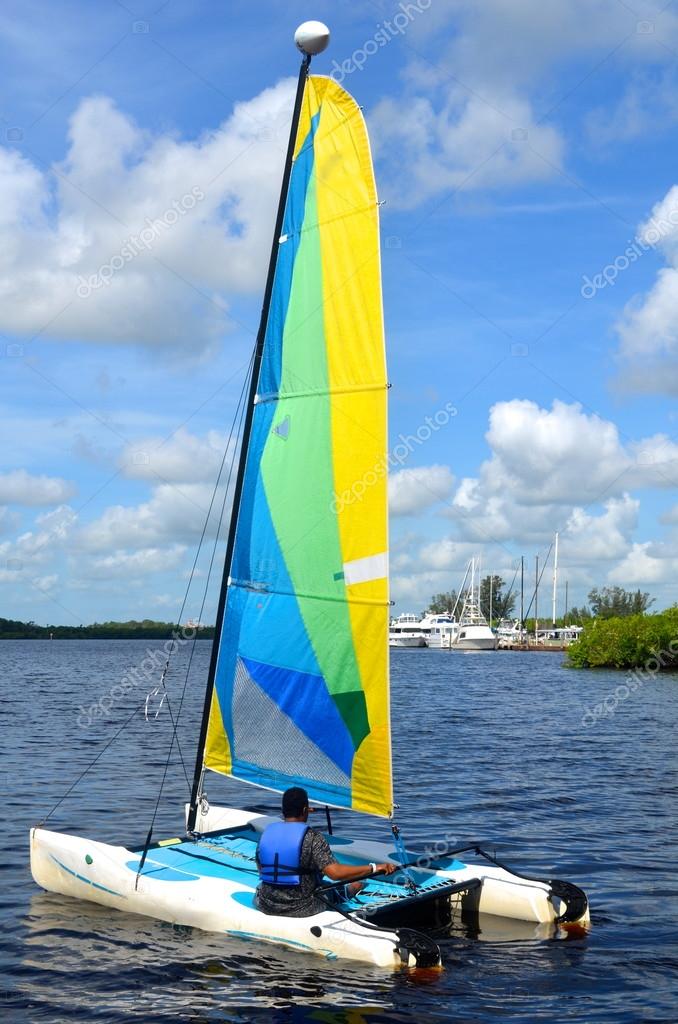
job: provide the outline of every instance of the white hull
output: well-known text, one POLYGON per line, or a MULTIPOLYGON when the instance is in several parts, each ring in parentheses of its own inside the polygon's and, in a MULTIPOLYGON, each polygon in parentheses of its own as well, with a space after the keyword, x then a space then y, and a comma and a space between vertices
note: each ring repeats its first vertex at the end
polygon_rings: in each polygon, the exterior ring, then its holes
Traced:
MULTIPOLYGON (((396 929, 369 927, 329 909, 308 919, 264 915, 250 904, 257 879, 250 870, 227 869, 227 877, 203 875, 189 856, 180 868, 164 868, 162 858, 173 842, 149 849, 144 871, 156 872, 137 877, 139 854, 124 848, 37 828, 31 831, 31 869, 35 882, 47 890, 180 925, 288 946, 333 958, 341 957, 385 967, 399 967, 409 956, 396 929), (171 874, 170 880, 156 876, 171 874)), ((522 879, 492 864, 469 865, 443 857, 417 869, 432 881, 481 881, 473 896, 473 908, 483 913, 535 924, 535 935, 543 934, 543 925, 553 927, 566 905, 550 892, 549 883, 522 879)), ((199 823, 201 833, 248 825, 258 833, 274 819, 230 808, 211 808, 199 823)), ((336 856, 356 858, 363 862, 397 859, 392 845, 361 840, 337 840, 336 856)), ((587 908, 577 922, 585 927, 589 920, 587 908)), ((461 905, 461 895, 447 897, 461 905)))
POLYGON ((389 647, 394 648, 421 648, 426 646, 426 641, 422 635, 417 637, 389 637, 389 647))
POLYGON ((466 651, 497 650, 497 640, 494 638, 476 638, 462 639, 458 640, 452 644, 452 649, 466 651))
POLYGON ((442 638, 436 637, 435 640, 430 640, 428 646, 433 649, 471 651, 486 650, 496 650, 498 645, 496 637, 486 637, 468 638, 460 639, 443 636, 442 638))

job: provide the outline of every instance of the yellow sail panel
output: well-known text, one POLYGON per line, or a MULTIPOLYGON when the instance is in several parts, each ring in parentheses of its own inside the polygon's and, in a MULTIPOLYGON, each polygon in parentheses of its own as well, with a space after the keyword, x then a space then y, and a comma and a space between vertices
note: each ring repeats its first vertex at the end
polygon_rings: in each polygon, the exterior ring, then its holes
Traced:
POLYGON ((237 530, 224 625, 218 654, 214 702, 206 749, 205 766, 275 790, 303 784, 313 799, 387 816, 393 811, 388 693, 388 624, 386 378, 381 300, 378 211, 368 140, 362 115, 354 100, 332 80, 311 75, 305 88, 266 336, 237 530))
POLYGON ((377 813, 390 814, 392 807, 391 752, 388 689, 387 438, 386 372, 381 287, 378 207, 369 143, 363 116, 354 99, 330 78, 313 79, 313 86, 324 108, 316 139, 319 222, 323 225, 323 253, 324 317, 330 381, 334 471, 339 533, 344 562, 356 565, 363 559, 366 565, 359 582, 346 583, 356 655, 372 729, 354 758, 352 778, 353 806, 358 809, 379 807, 377 813), (369 558, 381 555, 370 570, 369 558))

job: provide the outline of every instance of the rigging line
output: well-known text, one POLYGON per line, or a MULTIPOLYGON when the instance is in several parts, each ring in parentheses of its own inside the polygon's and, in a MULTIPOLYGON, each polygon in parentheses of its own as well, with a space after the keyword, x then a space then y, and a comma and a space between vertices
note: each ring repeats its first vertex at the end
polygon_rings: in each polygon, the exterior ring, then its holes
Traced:
MULTIPOLYGON (((228 453, 239 434, 242 417, 241 407, 251 371, 253 356, 250 356, 248 366, 229 431, 221 463, 196 551, 187 586, 178 618, 177 629, 178 631, 184 613, 192 583, 223 472, 228 453)), ((183 705, 183 701, 197 638, 197 634, 193 639, 176 721, 170 708, 169 697, 165 689, 172 725, 172 746, 175 739, 189 792, 191 786, 178 734, 179 719, 183 705)), ((223 509, 228 493, 234 460, 232 458, 224 494, 224 499, 217 529, 215 542, 210 563, 210 573, 212 566, 221 524, 223 517, 223 509)), ((176 640, 173 636, 174 645, 168 654, 166 665, 160 683, 163 684, 170 664, 170 660, 177 648, 176 640)), ((202 619, 209 583, 210 574, 209 572, 197 621, 202 619)))
POLYGON ((504 618, 509 602, 511 595, 517 576, 518 571, 518 567, 516 567, 511 585, 501 605, 501 613, 499 617, 500 619, 504 618))
POLYGON ((54 812, 76 787, 79 783, 115 741, 118 737, 129 724, 137 713, 144 705, 143 703, 136 706, 129 717, 125 720, 119 729, 100 751, 47 813, 41 818, 36 827, 41 827, 51 817, 54 812))
MULTIPOLYGON (((199 614, 199 622, 202 617, 205 606, 217 549, 232 477, 235 459, 231 459, 223 497, 208 569, 199 614)), ((253 354, 245 381, 244 381, 236 413, 239 407, 239 417, 235 436, 239 437, 241 433, 246 404, 244 398, 252 369, 254 354, 253 354)), ((196 637, 194 638, 190 653, 184 681, 180 703, 179 713, 180 715, 195 650, 196 637)))
MULTIPOLYGON (((83 779, 129 725, 136 714, 144 708, 146 700, 140 704, 136 706, 120 727, 45 815, 41 818, 36 827, 42 826, 75 789, 83 779)), ((240 422, 243 414, 238 412, 251 370, 252 362, 252 356, 231 426, 222 464, 222 470, 226 455, 229 449, 236 421, 240 414, 240 422)), ((195 570, 200 549, 198 548, 191 573, 191 579, 195 570)), ((175 732, 178 724, 174 724, 174 720, 168 696, 167 701, 175 732)), ((188 587, 181 610, 180 619, 184 609, 188 594, 188 587)), ((200 543, 202 543, 207 525, 206 521, 200 543)), ((216 494, 216 488, 210 504, 210 511, 216 494)), ((226 494, 229 489, 227 484, 226 494)), ((221 514, 223 517, 223 505, 221 514)))
MULTIPOLYGON (((167 757, 163 771, 158 794, 145 844, 138 868, 135 883, 135 890, 146 859, 170 764, 175 740, 178 744, 178 724, 182 711, 197 638, 195 637, 192 644, 180 698, 176 721, 173 726, 167 757)), ((201 535, 182 610, 183 612, 197 562, 197 558, 204 539, 226 460, 234 430, 240 431, 246 406, 245 399, 254 361, 254 350, 244 379, 212 497, 201 535)), ((204 609, 226 504, 235 461, 233 458, 230 464, 208 572, 199 615, 200 618, 204 609)))
MULTIPOLYGON (((205 584, 199 616, 199 620, 201 619, 207 596, 223 521, 224 517, 227 499, 230 489, 234 466, 237 461, 233 458, 230 465, 217 527, 205 584)), ((243 426, 247 403, 245 398, 254 368, 255 350, 253 350, 247 376, 244 382, 239 402, 242 401, 236 437, 242 436, 243 426)), ((195 642, 190 654, 186 678, 187 682, 195 648, 195 642)), ((185 693, 186 681, 183 688, 185 693)), ((215 642, 219 639, 215 637, 215 642)))
POLYGON ((538 587, 541 583, 542 578, 550 557, 553 546, 553 542, 552 542, 544 559, 540 573, 528 607, 525 613, 524 619, 520 626, 524 626, 524 622, 529 617, 529 613, 535 599, 538 587))

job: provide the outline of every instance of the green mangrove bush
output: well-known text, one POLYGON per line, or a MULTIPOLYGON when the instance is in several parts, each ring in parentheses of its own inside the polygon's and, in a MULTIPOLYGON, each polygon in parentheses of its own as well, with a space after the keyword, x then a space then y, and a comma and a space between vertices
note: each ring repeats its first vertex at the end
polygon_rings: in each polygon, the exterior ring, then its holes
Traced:
POLYGON ((621 618, 595 619, 586 623, 580 637, 567 650, 568 663, 575 668, 587 668, 604 667, 622 669, 640 667, 650 659, 660 657, 661 668, 678 668, 678 605, 660 613, 631 615, 621 618))

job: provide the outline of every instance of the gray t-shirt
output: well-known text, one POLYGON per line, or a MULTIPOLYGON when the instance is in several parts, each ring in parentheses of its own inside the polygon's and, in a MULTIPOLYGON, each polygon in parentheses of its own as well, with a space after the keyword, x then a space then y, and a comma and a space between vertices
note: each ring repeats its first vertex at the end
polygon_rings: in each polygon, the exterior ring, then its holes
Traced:
MULTIPOLYGON (((326 839, 318 832, 309 828, 304 838, 301 849, 300 866, 304 871, 300 877, 300 886, 276 886, 260 881, 256 895, 256 906, 265 914, 298 917, 311 916, 329 908, 322 901, 313 895, 318 884, 318 877, 314 872, 322 875, 326 867, 335 861, 326 839)), ((257 849, 257 864, 259 859, 257 849)))

